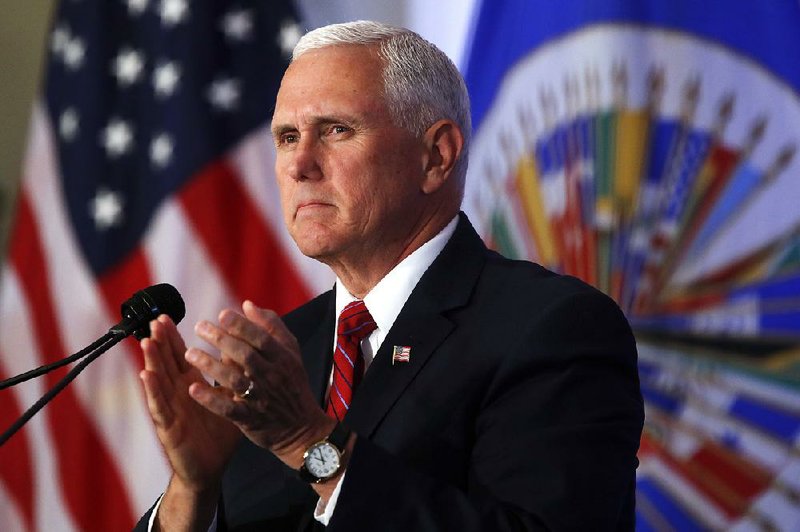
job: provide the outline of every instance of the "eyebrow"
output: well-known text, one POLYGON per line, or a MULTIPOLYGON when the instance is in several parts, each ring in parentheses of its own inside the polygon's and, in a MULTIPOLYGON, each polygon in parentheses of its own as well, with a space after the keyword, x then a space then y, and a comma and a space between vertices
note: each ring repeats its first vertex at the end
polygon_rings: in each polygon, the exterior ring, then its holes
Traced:
POLYGON ((274 125, 271 130, 273 138, 277 138, 286 133, 296 131, 296 128, 290 125, 274 125))

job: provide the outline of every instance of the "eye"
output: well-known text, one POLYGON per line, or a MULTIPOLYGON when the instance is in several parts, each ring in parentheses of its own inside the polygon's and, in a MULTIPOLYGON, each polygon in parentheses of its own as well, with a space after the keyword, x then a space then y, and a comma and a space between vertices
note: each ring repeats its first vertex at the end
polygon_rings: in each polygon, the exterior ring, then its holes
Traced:
POLYGON ((299 137, 295 132, 291 132, 281 134, 278 138, 278 145, 292 144, 297 142, 299 137))
POLYGON ((329 130, 328 130, 330 134, 335 134, 337 135, 347 133, 351 130, 346 126, 339 124, 335 124, 330 126, 329 130))

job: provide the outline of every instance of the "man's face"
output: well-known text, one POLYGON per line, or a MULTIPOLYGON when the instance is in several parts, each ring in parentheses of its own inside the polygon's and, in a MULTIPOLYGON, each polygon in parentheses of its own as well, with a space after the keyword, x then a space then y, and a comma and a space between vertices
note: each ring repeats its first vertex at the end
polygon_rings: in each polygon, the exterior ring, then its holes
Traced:
POLYGON ((418 220, 423 196, 419 185, 424 176, 425 154, 423 142, 404 129, 394 125, 384 99, 380 63, 372 48, 363 46, 336 46, 306 53, 290 65, 283 79, 277 98, 272 128, 277 150, 276 171, 285 223, 302 253, 329 264, 339 261, 362 260, 378 250, 396 249, 401 253, 418 220))

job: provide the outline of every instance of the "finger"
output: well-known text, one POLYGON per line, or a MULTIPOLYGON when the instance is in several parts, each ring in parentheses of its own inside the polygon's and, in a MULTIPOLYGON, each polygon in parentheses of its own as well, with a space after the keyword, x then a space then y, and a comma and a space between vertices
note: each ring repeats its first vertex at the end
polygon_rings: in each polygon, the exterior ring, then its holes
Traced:
POLYGON ((189 366, 186 362, 183 356, 186 350, 186 345, 176 325, 168 315, 162 314, 156 319, 161 325, 160 332, 161 330, 165 341, 175 356, 173 357, 176 362, 178 369, 182 373, 188 370, 189 366))
POLYGON ((272 310, 260 308, 251 301, 247 299, 242 305, 243 310, 247 318, 267 331, 267 333, 286 349, 299 354, 299 345, 296 338, 288 329, 283 321, 277 313, 272 310))
POLYGON ((196 368, 223 387, 231 391, 236 394, 241 394, 245 392, 250 385, 251 380, 239 366, 224 363, 216 359, 204 351, 196 348, 189 348, 185 355, 187 362, 196 368))
MULTIPOLYGON (((223 363, 226 359, 232 362, 224 365, 236 368, 251 377, 265 371, 266 365, 262 351, 269 352, 269 350, 264 350, 240 337, 232 335, 224 329, 206 321, 201 321, 196 325, 195 330, 202 339, 218 349, 223 355, 223 363)), ((253 342, 262 346, 269 343, 269 337, 262 331, 263 337, 253 342)), ((238 321, 248 321, 244 317, 233 312, 229 314, 222 312, 227 316, 238 321)))
POLYGON ((142 370, 139 375, 144 387, 146 402, 151 417, 154 423, 157 427, 164 428, 168 427, 174 421, 174 414, 163 392, 158 375, 152 371, 142 370))
POLYGON ((211 412, 234 422, 243 422, 250 413, 249 408, 245 402, 235 400, 223 390, 218 387, 213 387, 205 383, 193 383, 189 389, 190 396, 199 404, 211 412))
POLYGON ((274 352, 276 348, 283 350, 286 349, 276 339, 271 336, 267 330, 236 311, 227 309, 220 312, 219 317, 220 327, 232 336, 237 338, 249 344, 266 355, 274 352))
MULTIPOLYGON (((158 376, 163 385, 168 385, 173 386, 178 377, 177 368, 174 361, 171 361, 172 357, 164 347, 163 343, 159 342, 151 333, 151 338, 145 338, 140 341, 140 347, 142 351, 144 360, 144 369, 158 376)), ((155 320, 151 324, 151 330, 157 326, 155 320)))
POLYGON ((158 362, 161 369, 168 374, 169 378, 173 381, 177 380, 182 372, 182 366, 186 365, 183 356, 185 349, 178 349, 182 344, 182 340, 173 323, 165 316, 160 316, 157 319, 150 322, 150 338, 160 353, 158 362), (172 337, 177 336, 177 341, 172 337))

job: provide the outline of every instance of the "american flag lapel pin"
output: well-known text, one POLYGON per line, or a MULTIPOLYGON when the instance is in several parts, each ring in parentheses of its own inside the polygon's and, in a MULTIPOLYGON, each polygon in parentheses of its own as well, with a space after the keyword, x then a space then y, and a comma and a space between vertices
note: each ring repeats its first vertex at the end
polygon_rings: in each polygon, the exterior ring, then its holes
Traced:
POLYGON ((393 346, 393 352, 392 365, 399 362, 406 363, 410 362, 411 347, 407 346, 393 346))

